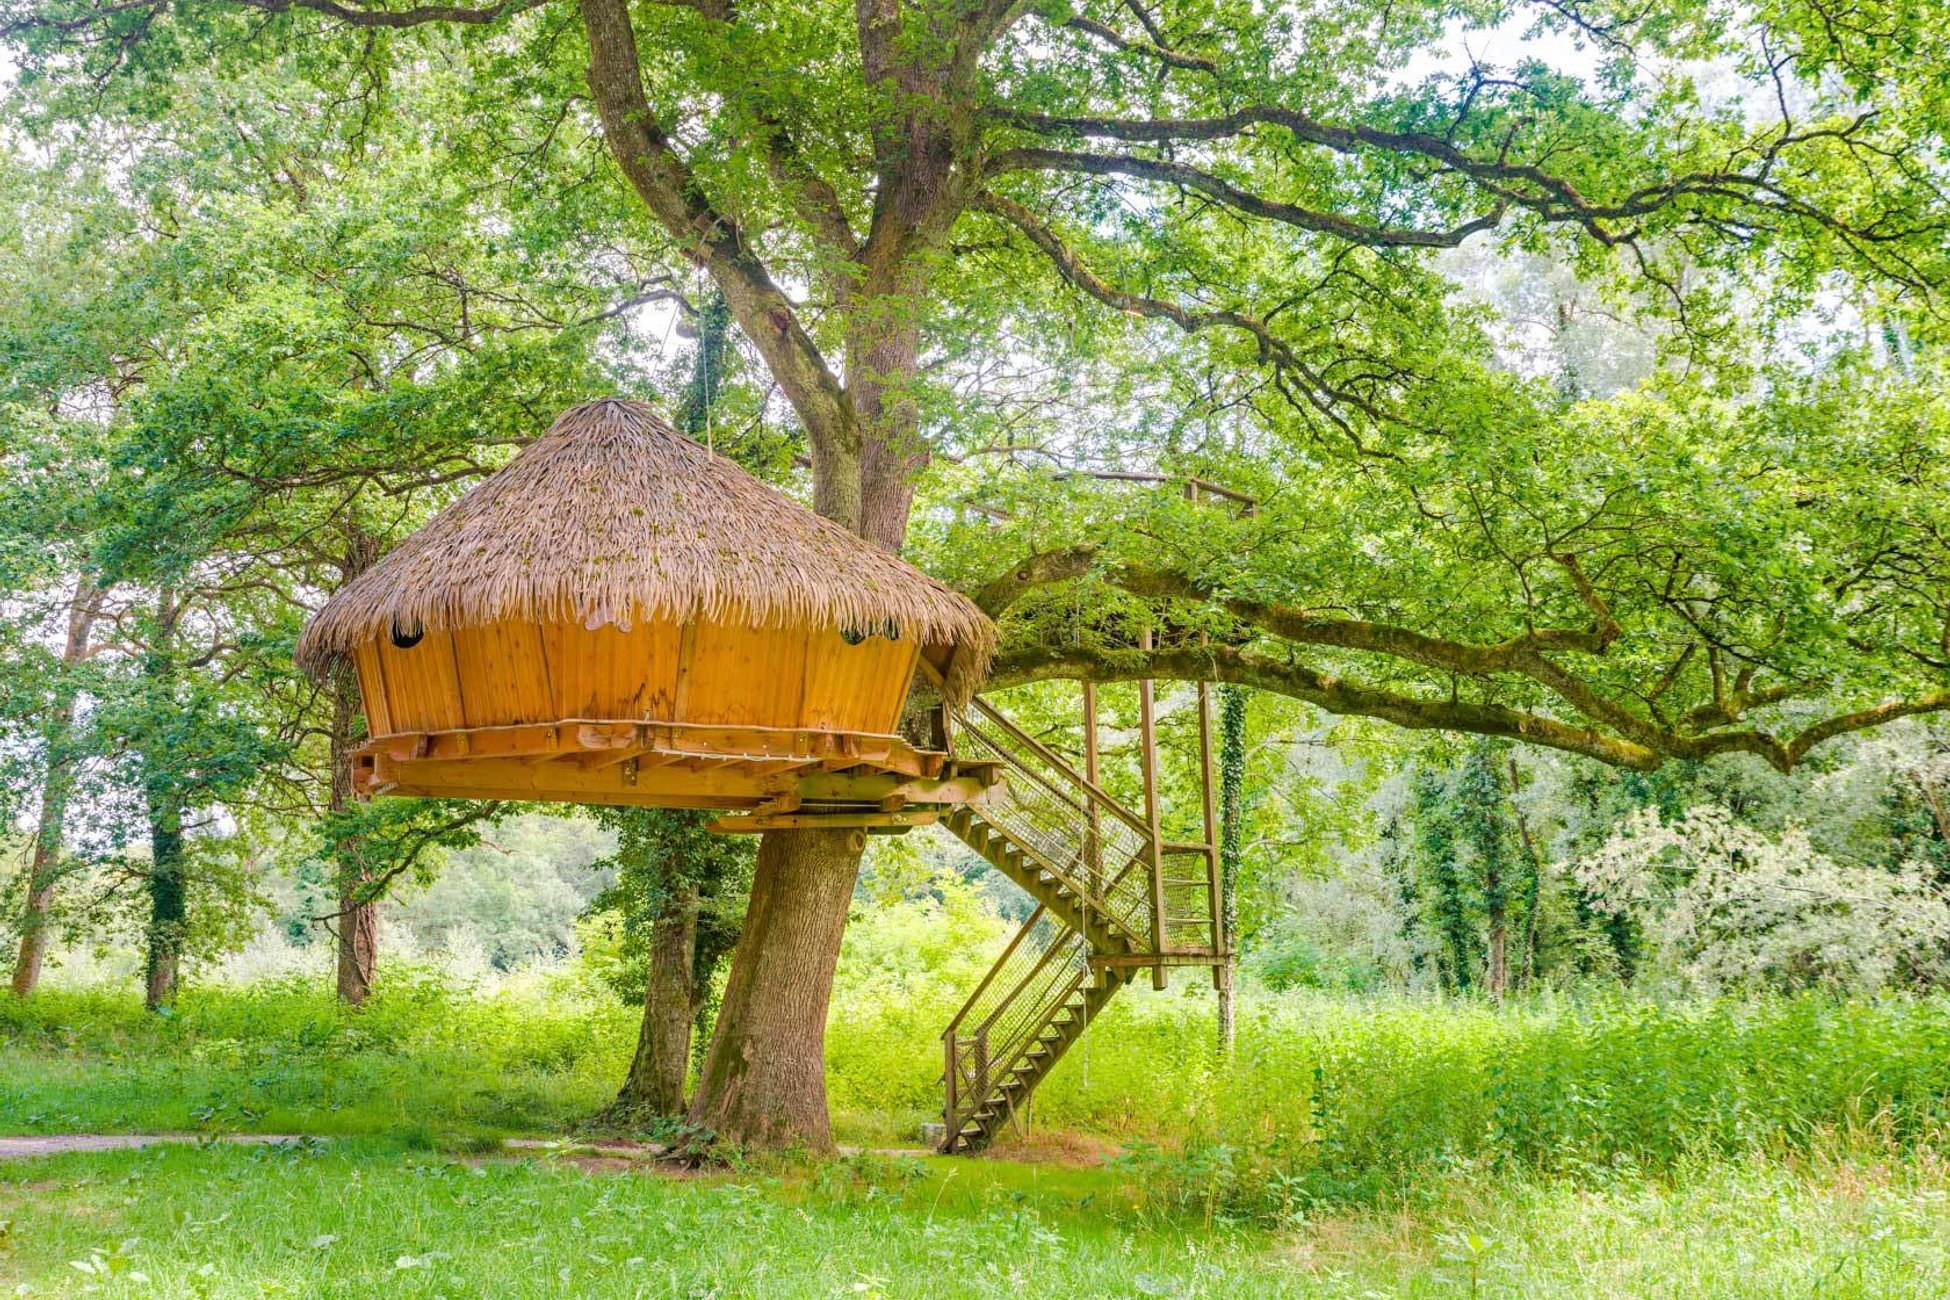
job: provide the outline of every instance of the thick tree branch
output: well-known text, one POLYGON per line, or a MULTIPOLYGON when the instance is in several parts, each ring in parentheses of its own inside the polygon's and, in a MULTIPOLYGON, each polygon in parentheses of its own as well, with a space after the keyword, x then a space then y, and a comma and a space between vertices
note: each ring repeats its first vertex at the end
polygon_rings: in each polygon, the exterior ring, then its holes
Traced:
MULTIPOLYGON (((1348 155, 1370 150, 1427 158, 1475 183, 1499 203, 1529 209, 1545 221, 1575 223, 1603 244, 1617 245, 1637 238, 1636 221, 1669 208, 1685 198, 1720 198, 1744 205, 1751 211, 1772 211, 1814 222, 1860 247, 1926 235, 1942 225, 1889 228, 1861 227, 1785 190, 1772 178, 1777 162, 1789 148, 1818 140, 1851 141, 1876 117, 1873 110, 1865 112, 1843 124, 1796 131, 1785 124, 1744 150, 1754 161, 1748 170, 1696 170, 1638 187, 1615 199, 1601 200, 1585 195, 1574 183, 1534 163, 1510 159, 1505 148, 1492 157, 1478 156, 1443 134, 1327 122, 1288 107, 1253 105, 1216 117, 1142 119, 1050 115, 1002 109, 988 112, 991 121, 1037 134, 1161 144, 1229 139, 1262 125, 1280 126, 1296 139, 1348 155)), ((1018 150, 1030 154, 1061 151, 1018 150)))
POLYGON ((1084 33, 1122 52, 1138 53, 1154 59, 1166 67, 1215 75, 1219 75, 1220 69, 1217 63, 1209 59, 1172 50, 1152 41, 1138 40, 1126 37, 1110 26, 1081 16, 1072 16, 1064 21, 1062 25, 1072 30, 1084 33))
MULTIPOLYGON (((765 359, 769 370, 806 425, 817 456, 825 446, 856 455, 861 436, 850 399, 799 320, 790 298, 780 289, 736 222, 714 208, 654 115, 644 93, 636 39, 625 0, 583 0, 580 5, 590 49, 589 84, 611 150, 626 177, 653 214, 681 244, 684 254, 713 275, 742 330, 765 359)), ((823 513, 857 529, 860 516, 859 481, 848 475, 825 475, 819 484, 829 495, 816 503, 823 513)))
POLYGON ((1377 422, 1385 422, 1386 414, 1358 395, 1332 385, 1304 361, 1263 319, 1230 309, 1191 310, 1174 303, 1124 291, 1100 277, 1037 216, 1015 200, 991 193, 982 193, 972 206, 1002 219, 1020 230, 1051 262, 1064 279, 1102 303, 1134 316, 1167 320, 1188 334, 1214 328, 1238 329, 1254 337, 1262 361, 1298 383, 1304 404, 1337 428, 1362 456, 1388 457, 1392 454, 1369 446, 1336 407, 1341 404, 1360 411, 1377 422))
MULTIPOLYGON (((439 23, 486 25, 505 17, 541 7, 550 0, 508 0, 482 7, 436 4, 423 4, 397 10, 342 3, 338 0, 229 0, 239 6, 277 15, 295 10, 314 12, 355 27, 403 29, 439 23)), ((168 8, 167 0, 122 0, 100 5, 77 17, 57 19, 37 12, 0 24, 0 38, 38 31, 69 33, 80 32, 118 15, 145 11, 152 16, 168 8)))
POLYGON ((830 249, 845 258, 855 257, 862 246, 835 187, 806 163, 783 124, 769 114, 762 118, 771 135, 768 141, 768 169, 800 217, 830 249))
MULTIPOLYGON (((1354 683, 1319 670, 1235 646, 1207 644, 1150 651, 1118 648, 1007 646, 995 669, 995 686, 1067 676, 1099 682, 1143 677, 1238 682, 1309 701, 1333 712, 1375 717, 1413 728, 1449 729, 1516 738, 1600 759, 1612 765, 1648 769, 1668 759, 1700 760, 1730 753, 1750 753, 1786 773, 1823 741, 1905 717, 1950 710, 1950 689, 1833 716, 1786 738, 1758 729, 1726 730, 1750 709, 1789 700, 1797 691, 1792 685, 1752 689, 1752 669, 1716 686, 1715 701, 1685 714, 1676 725, 1641 719, 1547 656, 1546 650, 1602 655, 1621 633, 1604 599, 1573 560, 1564 565, 1597 623, 1592 629, 1536 629, 1498 643, 1456 642, 1381 622, 1324 616, 1278 604, 1212 596, 1182 572, 1129 566, 1102 575, 1115 585, 1145 599, 1189 601, 1224 609, 1256 632, 1293 644, 1371 653, 1467 678, 1520 677, 1546 687, 1603 730, 1578 727, 1535 712, 1416 696, 1354 683)), ((1031 555, 983 587, 976 600, 995 618, 1035 587, 1071 580, 1093 571, 1099 549, 1085 545, 1031 555)))
POLYGON ((1450 730, 1518 739, 1594 758, 1613 766, 1642 770, 1656 769, 1664 756, 1648 747, 1533 713, 1497 705, 1420 697, 1368 686, 1309 667, 1218 644, 1187 646, 1150 651, 1031 645, 1005 647, 989 680, 995 688, 1053 679, 1111 682, 1144 679, 1230 682, 1298 699, 1339 715, 1371 717, 1417 730, 1450 730))
POLYGON ((991 619, 997 619, 1020 598, 1035 588, 1080 577, 1089 572, 1098 552, 1096 545, 1081 544, 1060 551, 1040 552, 1028 557, 1009 571, 993 579, 974 594, 975 601, 991 619))
POLYGON ((1054 171, 1096 175, 1120 175, 1178 185, 1204 194, 1239 212, 1373 247, 1455 248, 1472 235, 1496 227, 1507 207, 1501 200, 1487 213, 1453 228, 1437 231, 1371 225, 1336 214, 1266 199, 1210 173, 1180 162, 1127 155, 1111 155, 1036 148, 1019 148, 1001 152, 992 159, 987 170, 992 175, 1021 170, 1054 171))

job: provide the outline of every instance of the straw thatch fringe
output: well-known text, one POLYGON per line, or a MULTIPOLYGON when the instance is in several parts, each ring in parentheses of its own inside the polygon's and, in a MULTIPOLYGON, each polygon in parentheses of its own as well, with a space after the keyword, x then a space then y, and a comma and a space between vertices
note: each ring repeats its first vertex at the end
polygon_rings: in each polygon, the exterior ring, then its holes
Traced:
POLYGON ((874 631, 890 624, 925 645, 954 645, 947 690, 952 703, 962 703, 985 676, 997 646, 994 625, 967 597, 760 482, 740 467, 683 436, 641 403, 606 398, 563 412, 548 433, 333 596, 311 621, 296 648, 300 665, 313 674, 398 627, 438 632, 503 621, 563 622, 628 627, 643 621, 715 621, 755 627, 830 627, 874 631))

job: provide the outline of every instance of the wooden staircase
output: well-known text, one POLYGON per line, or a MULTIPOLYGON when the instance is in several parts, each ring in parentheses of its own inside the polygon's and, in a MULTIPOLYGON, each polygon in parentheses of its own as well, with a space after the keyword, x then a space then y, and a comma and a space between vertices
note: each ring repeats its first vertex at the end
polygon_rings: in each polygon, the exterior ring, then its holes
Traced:
POLYGON ((1148 701, 1145 743, 1147 814, 1137 813, 1108 794, 1095 779, 1094 721, 1085 776, 978 697, 953 723, 956 762, 998 769, 1002 780, 985 801, 955 805, 940 821, 1034 900, 1037 907, 944 1032, 945 1154, 979 1151, 1019 1115, 1036 1087, 1114 994, 1138 970, 1149 966, 1159 988, 1169 965, 1224 965, 1224 938, 1219 920, 1216 852, 1211 843, 1170 844, 1158 832, 1148 701), (1200 859, 1196 872, 1172 876, 1164 868, 1190 856, 1200 859))

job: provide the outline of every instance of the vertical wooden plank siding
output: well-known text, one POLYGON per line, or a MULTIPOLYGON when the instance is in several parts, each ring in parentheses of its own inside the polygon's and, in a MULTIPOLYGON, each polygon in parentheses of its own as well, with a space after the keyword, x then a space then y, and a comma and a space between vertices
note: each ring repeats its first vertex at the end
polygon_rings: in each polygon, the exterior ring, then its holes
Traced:
POLYGON ((354 657, 360 694, 367 722, 367 735, 376 736, 391 734, 393 730, 385 683, 376 647, 370 644, 358 648, 354 657))
POLYGON ((376 644, 394 731, 450 730, 467 726, 462 709, 462 689, 455 671, 455 656, 450 634, 428 633, 414 646, 403 650, 382 637, 376 644))
POLYGON ((670 623, 639 624, 626 633, 610 625, 595 630, 560 623, 544 625, 541 632, 555 689, 553 718, 629 719, 670 721, 674 718, 681 629, 670 623))
POLYGON ((643 623, 625 632, 611 626, 591 630, 574 624, 510 622, 429 635, 405 650, 384 638, 361 648, 354 656, 373 734, 503 726, 574 718, 652 720, 731 726, 803 727, 840 731, 887 733, 896 731, 922 648, 913 641, 876 635, 850 646, 836 629, 756 629, 724 624, 643 623))
POLYGON ((704 725, 797 726, 803 701, 808 634, 805 629, 755 629, 716 624, 697 624, 685 679, 686 692, 680 721, 704 725))
POLYGON ((825 629, 809 633, 800 726, 833 730, 892 732, 897 728, 901 709, 918 660, 919 646, 905 638, 897 641, 876 635, 850 647, 836 629, 825 629))
POLYGON ((504 623, 457 630, 453 635, 455 661, 465 703, 466 726, 491 727, 552 720, 555 704, 548 689, 549 675, 540 655, 540 643, 534 624, 504 623))

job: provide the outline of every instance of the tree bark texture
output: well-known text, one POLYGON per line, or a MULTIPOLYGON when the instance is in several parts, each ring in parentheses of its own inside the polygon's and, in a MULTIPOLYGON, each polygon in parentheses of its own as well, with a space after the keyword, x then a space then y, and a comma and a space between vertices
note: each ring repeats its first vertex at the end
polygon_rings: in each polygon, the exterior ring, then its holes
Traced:
MULTIPOLYGON (((152 854, 148 883, 151 912, 146 934, 145 1006, 152 1011, 173 1005, 178 985, 187 919, 184 867, 183 809, 178 780, 166 753, 143 753, 145 803, 152 854)), ((174 591, 164 590, 158 601, 154 640, 146 652, 144 672, 158 700, 169 697, 175 679, 175 634, 182 610, 174 591)))
MULTIPOLYGON (((337 998, 357 1007, 369 996, 375 984, 379 934, 378 902, 367 895, 372 875, 367 869, 361 841, 355 837, 339 843, 336 854, 337 911, 335 937, 337 998)), ((352 752, 356 747, 356 727, 361 711, 356 679, 348 666, 338 668, 331 680, 333 707, 330 721, 328 811, 336 814, 351 806, 353 799, 352 752)), ((354 522, 346 526, 346 551, 339 565, 341 587, 371 567, 381 554, 380 540, 354 522)))
MULTIPOLYGON (((49 923, 64 840, 65 814, 73 787, 75 759, 69 751, 74 735, 75 691, 64 681, 60 686, 45 732, 47 751, 28 877, 28 889, 17 956, 11 982, 12 993, 22 998, 31 994, 37 986, 51 938, 49 923)), ((93 627, 100 613, 104 594, 85 578, 78 580, 70 610, 62 661, 64 667, 72 668, 85 660, 93 627)))
MULTIPOLYGON (((369 875, 363 868, 359 842, 353 839, 338 844, 336 870, 337 913, 335 919, 336 995, 351 1006, 361 1004, 371 992, 375 981, 378 944, 377 902, 364 897, 369 875)), ((358 706, 356 688, 348 671, 341 669, 333 675, 334 706, 331 721, 328 811, 339 813, 352 803, 351 751, 355 748, 354 729, 358 706)))
POLYGON ((151 1011, 173 1006, 178 985, 187 917, 183 863, 184 854, 180 810, 159 801, 150 803, 152 861, 149 882, 151 912, 147 935, 145 1006, 151 1011))
POLYGON ((761 843, 749 906, 691 1119, 729 1142, 760 1146, 803 1146, 821 1151, 832 1147, 824 1075, 825 1026, 841 938, 866 837, 859 831, 769 831, 761 843))
POLYGON ((658 1116, 685 1114, 684 1088, 691 1049, 692 1032, 702 999, 693 976, 700 900, 695 885, 680 889, 653 928, 640 1035, 628 1075, 617 1101, 625 1111, 658 1116))

